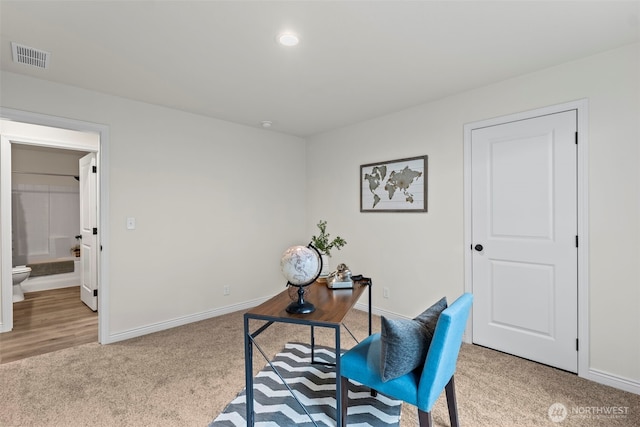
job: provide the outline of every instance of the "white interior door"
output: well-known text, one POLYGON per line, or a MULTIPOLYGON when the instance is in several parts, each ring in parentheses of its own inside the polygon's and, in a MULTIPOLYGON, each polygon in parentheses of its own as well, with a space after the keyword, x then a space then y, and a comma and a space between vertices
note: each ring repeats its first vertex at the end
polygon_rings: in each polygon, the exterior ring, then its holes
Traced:
POLYGON ((98 310, 97 267, 97 261, 99 248, 97 236, 97 201, 96 197, 97 187, 96 158, 95 152, 82 157, 79 161, 80 185, 80 214, 81 242, 81 300, 90 308, 94 311, 98 310))
POLYGON ((473 342, 482 345, 577 373, 577 205, 576 132, 577 112, 573 110, 472 130, 471 136, 472 216, 472 285, 475 298, 473 313, 473 342))

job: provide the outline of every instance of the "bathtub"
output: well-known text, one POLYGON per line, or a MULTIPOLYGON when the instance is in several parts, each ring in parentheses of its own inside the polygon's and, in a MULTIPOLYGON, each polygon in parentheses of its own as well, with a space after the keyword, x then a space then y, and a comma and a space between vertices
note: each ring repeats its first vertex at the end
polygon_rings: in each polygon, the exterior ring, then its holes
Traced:
POLYGON ((22 288, 25 293, 30 292, 56 289, 74 286, 80 286, 81 282, 80 272, 81 266, 80 258, 75 257, 73 258, 61 258, 50 260, 53 261, 59 261, 74 260, 74 271, 68 273, 56 274, 34 277, 30 277, 22 283, 22 288))

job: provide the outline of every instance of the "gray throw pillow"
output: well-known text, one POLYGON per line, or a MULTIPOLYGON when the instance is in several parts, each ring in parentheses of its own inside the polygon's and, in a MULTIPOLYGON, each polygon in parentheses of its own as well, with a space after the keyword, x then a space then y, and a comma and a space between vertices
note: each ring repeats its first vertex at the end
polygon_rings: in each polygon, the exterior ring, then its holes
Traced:
POLYGON ((432 339, 439 315, 447 306, 446 298, 444 297, 412 320, 404 319, 391 320, 381 316, 381 345, 380 356, 381 378, 383 382, 397 378, 410 372, 423 365, 432 339))
POLYGON ((427 349, 433 337, 435 330, 437 322, 442 311, 447 308, 447 301, 445 296, 437 302, 415 318, 414 320, 422 324, 426 329, 428 343, 427 345, 427 349))

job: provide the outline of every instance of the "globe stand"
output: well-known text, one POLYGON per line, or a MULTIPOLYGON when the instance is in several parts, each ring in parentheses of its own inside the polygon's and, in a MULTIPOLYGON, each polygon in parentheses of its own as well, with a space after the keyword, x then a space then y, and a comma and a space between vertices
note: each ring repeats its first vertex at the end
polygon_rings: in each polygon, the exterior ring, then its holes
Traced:
POLYGON ((311 303, 304 300, 305 287, 310 285, 291 285, 289 282, 289 285, 298 287, 298 300, 291 303, 287 306, 286 311, 292 314, 307 314, 311 313, 315 311, 315 306, 311 303))
POLYGON ((285 276, 288 280, 286 285, 298 287, 298 296, 297 300, 289 304, 286 309, 287 312, 293 314, 308 314, 315 311, 315 306, 311 303, 304 300, 305 288, 315 282, 320 275, 323 267, 322 256, 318 250, 310 242, 306 248, 303 246, 295 246, 288 249, 285 252, 281 261, 281 266, 283 269, 283 274, 286 270, 285 276), (293 267, 288 264, 290 257, 295 259, 293 267), (305 274, 302 278, 298 275, 302 270, 305 274), (311 266, 311 270, 307 272, 304 267, 311 266), (306 252, 308 253, 303 257, 298 254, 306 252), (309 250, 313 257, 309 257, 309 250), (286 264, 289 268, 285 269, 286 264))

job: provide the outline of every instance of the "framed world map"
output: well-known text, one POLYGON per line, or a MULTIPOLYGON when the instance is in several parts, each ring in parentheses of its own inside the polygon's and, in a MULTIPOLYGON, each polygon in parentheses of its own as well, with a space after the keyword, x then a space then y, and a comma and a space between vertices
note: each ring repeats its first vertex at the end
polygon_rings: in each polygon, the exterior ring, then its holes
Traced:
POLYGON ((427 173, 428 155, 415 157, 360 165, 360 212, 427 212, 427 173))

